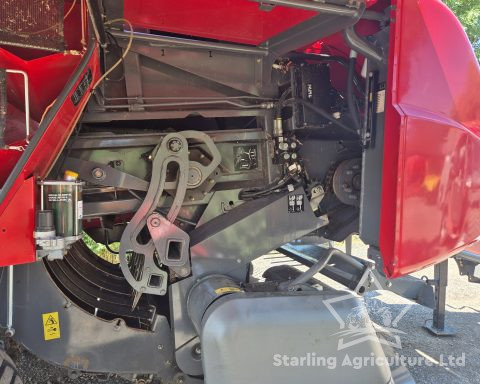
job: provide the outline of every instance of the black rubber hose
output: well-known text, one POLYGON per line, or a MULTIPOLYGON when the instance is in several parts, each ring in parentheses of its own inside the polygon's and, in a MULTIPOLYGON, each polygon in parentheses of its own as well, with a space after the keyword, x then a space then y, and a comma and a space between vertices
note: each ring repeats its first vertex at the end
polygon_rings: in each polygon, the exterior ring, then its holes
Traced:
POLYGON ((353 88, 354 84, 356 57, 351 57, 349 60, 348 72, 347 81, 347 103, 349 112, 352 120, 357 131, 360 131, 361 128, 360 119, 356 104, 354 90, 353 88))
POLYGON ((302 104, 306 108, 307 108, 318 115, 324 118, 339 128, 349 133, 357 133, 346 125, 340 121, 334 118, 331 114, 326 111, 303 99, 296 98, 294 99, 290 99, 285 102, 285 104, 290 103, 298 103, 302 104))
POLYGON ((105 244, 104 244, 107 250, 111 253, 117 255, 120 253, 110 248, 110 243, 108 237, 108 231, 105 227, 105 244))
POLYGON ((275 118, 281 118, 281 112, 284 105, 286 99, 291 92, 291 88, 289 88, 285 90, 280 97, 276 105, 275 112, 275 118))

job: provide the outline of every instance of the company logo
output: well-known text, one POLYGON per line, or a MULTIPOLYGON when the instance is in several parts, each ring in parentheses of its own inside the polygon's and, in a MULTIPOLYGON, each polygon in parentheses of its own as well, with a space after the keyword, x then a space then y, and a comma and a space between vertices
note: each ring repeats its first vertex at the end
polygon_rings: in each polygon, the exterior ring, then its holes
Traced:
MULTIPOLYGON (((414 304, 404 305, 397 310, 390 306, 383 304, 380 300, 374 299, 369 301, 368 306, 363 304, 358 305, 359 299, 352 294, 349 293, 344 295, 330 299, 324 300, 324 303, 339 324, 340 331, 334 334, 339 336, 338 347, 339 351, 364 342, 377 342, 395 348, 402 348, 400 336, 405 333, 397 328, 401 320, 414 304), (346 317, 339 314, 338 310, 345 307, 347 302, 351 302, 352 308, 346 317), (371 316, 379 320, 374 327, 370 319, 371 316)), ((372 284, 379 290, 383 289, 377 280, 371 279, 372 284)))

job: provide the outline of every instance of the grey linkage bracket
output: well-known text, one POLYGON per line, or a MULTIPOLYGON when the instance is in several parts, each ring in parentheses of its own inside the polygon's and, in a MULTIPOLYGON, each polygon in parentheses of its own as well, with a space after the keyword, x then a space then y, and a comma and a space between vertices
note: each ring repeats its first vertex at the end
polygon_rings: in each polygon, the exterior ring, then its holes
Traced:
POLYGON ((185 131, 178 133, 171 133, 165 136, 152 153, 153 160, 152 175, 145 199, 126 227, 122 235, 119 252, 120 266, 125 277, 131 286, 140 294, 145 293, 160 295, 166 295, 167 289, 168 273, 159 267, 163 265, 168 266, 172 272, 183 277, 190 275, 189 244, 189 236, 173 224, 183 203, 187 189, 192 186, 192 169, 195 169, 195 185, 202 184, 221 162, 221 156, 212 139, 204 133, 193 131, 185 131), (176 163, 178 167, 175 195, 168 214, 164 217, 156 211, 160 199, 166 188, 167 167, 172 163, 176 163), (211 161, 206 165, 193 161, 189 161, 188 143, 187 138, 206 145, 211 161), (134 275, 130 269, 128 259, 130 252, 145 256, 139 273, 134 275), (147 226, 152 238, 145 244, 139 242, 140 231, 147 226), (154 260, 158 255, 158 263, 154 260))

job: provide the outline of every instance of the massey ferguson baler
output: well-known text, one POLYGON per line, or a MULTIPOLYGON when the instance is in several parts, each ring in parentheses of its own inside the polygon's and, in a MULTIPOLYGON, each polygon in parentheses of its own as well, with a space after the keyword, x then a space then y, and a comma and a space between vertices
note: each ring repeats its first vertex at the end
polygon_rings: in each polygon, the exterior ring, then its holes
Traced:
MULTIPOLYGON (((307 369, 275 364, 276 354, 331 356, 385 356, 371 323, 365 324, 368 340, 340 349, 341 324, 363 305, 360 297, 366 290, 395 287, 398 278, 456 255, 480 238, 480 68, 465 33, 449 9, 438 0, 207 0, 2 0, 0 10, 0 322, 14 338, 39 357, 72 370, 115 373, 145 383, 155 374, 167 383, 245 384, 338 383, 402 383, 388 365, 307 369), (304 269, 270 267, 259 280, 252 272, 252 261, 276 249, 308 266, 304 269), (357 233, 369 247, 369 260, 357 258, 330 246, 357 233), (119 261, 103 259, 92 243, 103 244, 119 261), (344 289, 319 285, 320 275, 336 282, 344 289)), ((0 383, 12 366, 6 359, 0 371, 0 383)), ((469 264, 478 261, 473 252, 469 264)))

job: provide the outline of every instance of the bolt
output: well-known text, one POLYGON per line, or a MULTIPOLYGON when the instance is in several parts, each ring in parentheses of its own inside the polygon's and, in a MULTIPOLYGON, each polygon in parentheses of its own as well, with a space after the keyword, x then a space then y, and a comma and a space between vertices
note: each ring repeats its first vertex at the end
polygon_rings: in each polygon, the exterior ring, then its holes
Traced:
POLYGON ((200 344, 196 344, 193 349, 193 353, 198 356, 201 356, 202 350, 201 351, 201 346, 200 344))
POLYGON ((105 171, 102 169, 98 167, 92 170, 92 175, 95 179, 99 180, 103 180, 101 179, 105 178, 105 171))
POLYGON ((161 344, 160 343, 157 347, 158 350, 163 350, 163 345, 161 344))
POLYGON ((159 227, 160 225, 160 220, 157 218, 155 217, 150 220, 150 225, 153 227, 159 227))
POLYGON ((387 280, 386 285, 389 289, 392 285, 392 282, 388 281, 387 280))
POLYGON ((168 148, 173 152, 178 152, 182 149, 183 145, 181 141, 177 138, 173 138, 169 140, 168 144, 168 148))

